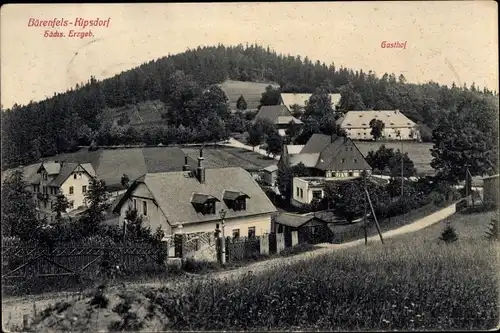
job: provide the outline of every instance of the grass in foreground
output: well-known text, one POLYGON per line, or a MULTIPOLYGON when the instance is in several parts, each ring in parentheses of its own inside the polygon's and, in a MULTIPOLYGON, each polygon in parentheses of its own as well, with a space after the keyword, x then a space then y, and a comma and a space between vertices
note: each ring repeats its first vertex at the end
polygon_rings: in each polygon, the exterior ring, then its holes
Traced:
POLYGON ((282 269, 278 267, 258 276, 248 275, 237 281, 219 281, 208 279, 200 282, 194 281, 182 290, 158 289, 130 290, 119 295, 108 295, 110 303, 106 309, 74 303, 57 316, 52 314, 34 326, 34 331, 68 330, 77 331, 101 329, 105 324, 108 330, 114 329, 151 331, 155 329, 165 330, 396 330, 491 329, 499 324, 498 244, 485 239, 484 232, 491 216, 490 212, 479 214, 453 216, 451 222, 458 232, 458 241, 448 245, 438 240, 444 224, 440 223, 416 233, 388 240, 384 246, 378 243, 341 250, 282 269))

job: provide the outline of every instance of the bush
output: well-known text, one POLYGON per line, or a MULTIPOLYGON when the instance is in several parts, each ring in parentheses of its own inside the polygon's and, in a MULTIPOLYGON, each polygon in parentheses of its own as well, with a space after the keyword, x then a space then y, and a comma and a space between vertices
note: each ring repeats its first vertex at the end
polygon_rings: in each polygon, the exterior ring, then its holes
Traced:
POLYGON ((457 239, 458 241, 458 236, 455 230, 451 225, 452 224, 448 223, 447 224, 442 233, 439 239, 447 243, 451 243, 456 241, 457 239))
POLYGON ((445 201, 445 196, 441 193, 434 191, 429 194, 428 199, 431 202, 435 205, 437 206, 441 206, 445 201))
POLYGON ((311 251, 317 248, 317 247, 311 244, 307 243, 301 243, 294 246, 286 248, 280 252, 281 257, 282 256, 289 256, 311 251))
POLYGON ((489 239, 498 241, 500 238, 499 218, 499 214, 497 213, 491 220, 489 227, 489 228, 486 232, 486 237, 489 239))
POLYGON ((197 273, 197 274, 210 272, 219 269, 220 267, 217 262, 213 262, 191 259, 193 258, 188 258, 184 261, 183 266, 183 270, 189 273, 197 273))

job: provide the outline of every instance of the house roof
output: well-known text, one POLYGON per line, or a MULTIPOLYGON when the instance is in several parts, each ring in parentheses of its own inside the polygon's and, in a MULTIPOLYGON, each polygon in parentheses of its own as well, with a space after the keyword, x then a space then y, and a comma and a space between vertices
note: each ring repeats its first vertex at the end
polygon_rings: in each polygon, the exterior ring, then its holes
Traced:
POLYGON ((288 154, 297 154, 301 152, 301 151, 304 147, 304 145, 287 145, 286 148, 288 154))
MULTIPOLYGON (((309 100, 312 95, 311 93, 281 93, 281 96, 282 104, 286 106, 287 108, 291 108, 292 105, 296 104, 300 106, 301 107, 305 107, 306 104, 309 100)), ((341 94, 329 94, 330 97, 332 102, 332 105, 335 106, 340 102, 341 94)))
POLYGON ((95 177, 95 172, 91 164, 89 163, 84 164, 74 163, 63 163, 63 164, 60 169, 60 171, 56 178, 48 185, 51 186, 61 186, 76 169, 80 166, 87 172, 90 176, 95 177))
POLYGON ((315 219, 318 220, 325 222, 327 222, 313 215, 301 215, 289 213, 281 213, 276 216, 276 223, 283 225, 288 226, 295 228, 298 228, 303 225, 315 219))
MULTIPOLYGON (((261 119, 266 119, 270 121, 274 124, 278 124, 280 117, 289 117, 286 123, 288 123, 293 120, 298 123, 301 123, 300 120, 296 119, 287 108, 283 105, 272 105, 270 106, 261 106, 261 107, 255 117, 254 121, 261 119)), ((282 118, 283 122, 285 118, 282 118)))
POLYGON ((288 124, 291 122, 292 122, 295 124, 302 124, 304 123, 300 120, 292 116, 279 116, 277 117, 277 121, 276 123, 281 125, 288 124))
POLYGON ((312 167, 323 170, 361 170, 372 169, 354 143, 351 139, 344 137, 324 135, 325 134, 313 134, 299 154, 290 155, 289 161, 292 166, 301 162, 307 167, 312 167), (345 151, 342 150, 343 147, 347 147, 345 151))
POLYGON ((22 166, 17 168, 10 169, 3 171, 1 175, 1 179, 2 183, 9 177, 13 174, 15 170, 19 170, 22 171, 23 175, 23 179, 27 182, 29 182, 31 178, 38 170, 41 165, 41 163, 35 163, 26 166, 22 166))
POLYGON ((278 170, 278 168, 277 164, 273 164, 269 166, 262 169, 262 171, 273 172, 278 170))
POLYGON ((415 123, 398 110, 368 110, 364 111, 349 111, 337 122, 341 127, 346 128, 364 128, 369 127, 369 122, 373 119, 379 119, 385 124, 385 128, 412 127, 416 125, 415 123))
POLYGON ((320 153, 302 153, 298 154, 290 155, 289 160, 289 162, 290 166, 294 166, 300 164, 298 163, 303 163, 306 167, 311 168, 315 167, 318 162, 319 156, 320 158, 320 153))
POLYGON ((61 166, 60 163, 54 162, 46 162, 48 163, 43 163, 43 166, 46 171, 48 175, 52 175, 59 174, 61 170, 61 166))
POLYGON ((499 178, 499 174, 494 174, 496 175, 487 176, 482 178, 482 180, 487 180, 492 179, 499 178))
POLYGON ((205 169, 205 183, 201 184, 196 177, 190 176, 190 172, 177 172, 149 173, 138 179, 131 185, 120 202, 114 207, 114 211, 119 211, 137 185, 141 183, 145 184, 154 197, 159 207, 166 217, 170 225, 174 225, 219 220, 221 216, 217 213, 222 209, 226 210, 226 219, 262 214, 275 213, 276 209, 267 196, 249 173, 240 167, 233 168, 205 169), (191 202, 194 194, 202 194, 211 196, 220 200, 216 205, 217 214, 205 215, 197 212, 191 202), (246 210, 236 211, 227 207, 223 200, 225 191, 242 192, 248 196, 246 210))

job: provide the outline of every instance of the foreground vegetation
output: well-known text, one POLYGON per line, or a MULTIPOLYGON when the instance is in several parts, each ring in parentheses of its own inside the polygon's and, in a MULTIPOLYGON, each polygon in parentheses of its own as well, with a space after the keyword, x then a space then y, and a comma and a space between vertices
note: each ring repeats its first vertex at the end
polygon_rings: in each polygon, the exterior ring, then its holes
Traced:
POLYGON ((296 264, 288 269, 273 269, 262 275, 248 275, 237 281, 208 279, 194 282, 181 290, 159 289, 127 290, 117 295, 95 294, 92 302, 76 302, 48 308, 32 328, 38 332, 70 329, 74 331, 97 330, 138 330, 142 331, 165 330, 331 330, 458 329, 490 329, 498 325, 498 243, 485 239, 484 234, 492 213, 481 213, 468 215, 454 215, 449 222, 457 231, 458 241, 448 244, 438 240, 445 222, 424 229, 420 232, 388 240, 385 245, 374 244, 341 250, 296 264))

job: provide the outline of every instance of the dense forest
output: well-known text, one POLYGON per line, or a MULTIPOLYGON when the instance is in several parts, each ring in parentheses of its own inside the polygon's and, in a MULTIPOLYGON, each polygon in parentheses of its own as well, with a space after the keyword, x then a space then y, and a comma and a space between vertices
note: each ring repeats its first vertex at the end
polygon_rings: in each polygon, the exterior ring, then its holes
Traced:
POLYGON ((239 114, 231 114, 224 92, 215 85, 228 79, 247 81, 279 83, 282 92, 315 92, 319 87, 330 93, 341 92, 341 110, 382 109, 398 109, 420 125, 429 138, 438 118, 445 113, 456 109, 472 96, 489 106, 494 105, 499 95, 485 88, 481 90, 473 84, 469 87, 445 86, 432 82, 424 84, 408 84, 403 75, 385 74, 379 77, 373 72, 356 71, 323 63, 298 56, 283 55, 257 45, 240 45, 230 47, 220 45, 208 47, 199 47, 179 54, 166 56, 99 82, 93 77, 86 83, 42 101, 30 103, 24 106, 15 105, 1 113, 2 137, 2 169, 32 163, 41 158, 76 149, 78 145, 99 145, 141 142, 153 144, 159 142, 163 144, 212 141, 227 137, 231 131, 243 131, 247 129, 246 119, 239 114), (168 111, 164 114, 165 124, 138 128, 113 125, 105 109, 130 105, 149 100, 160 100, 168 106, 168 111))

